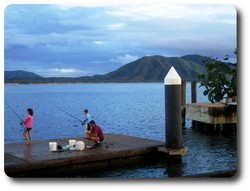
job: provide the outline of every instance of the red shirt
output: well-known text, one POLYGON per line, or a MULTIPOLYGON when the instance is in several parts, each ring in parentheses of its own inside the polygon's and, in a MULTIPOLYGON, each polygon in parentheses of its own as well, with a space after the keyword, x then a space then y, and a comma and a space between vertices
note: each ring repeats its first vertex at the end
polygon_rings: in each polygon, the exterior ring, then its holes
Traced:
POLYGON ((94 127, 92 127, 90 132, 91 134, 95 134, 97 136, 101 138, 104 138, 104 136, 101 128, 97 125, 94 127))

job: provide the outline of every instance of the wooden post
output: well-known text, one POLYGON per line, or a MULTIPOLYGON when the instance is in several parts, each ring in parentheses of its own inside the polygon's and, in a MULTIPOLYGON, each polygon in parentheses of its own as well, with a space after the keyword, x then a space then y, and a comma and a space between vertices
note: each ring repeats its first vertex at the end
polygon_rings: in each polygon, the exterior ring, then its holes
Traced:
POLYGON ((182 108, 181 106, 182 112, 182 125, 183 129, 185 127, 186 113, 186 107, 185 109, 186 105, 186 80, 182 80, 181 85, 181 104, 182 108))
MULTIPOLYGON (((196 83, 197 85, 196 81, 192 81, 191 84, 191 103, 197 103, 197 90, 196 83)), ((198 128, 198 123, 193 121, 192 126, 195 127, 193 128, 197 130, 198 128)))
POLYGON ((175 67, 171 67, 171 68, 166 76, 164 80, 165 90, 165 115, 166 125, 165 129, 166 137, 165 135, 166 140, 165 145, 167 148, 176 149, 181 149, 182 147, 182 125, 181 120, 182 122, 181 115, 181 79, 179 75, 174 68, 175 67))
POLYGON ((182 159, 182 155, 183 155, 187 152, 187 148, 182 146, 182 130, 181 121, 182 123, 181 114, 181 79, 179 75, 176 71, 173 66, 172 66, 164 79, 165 93, 165 146, 158 147, 158 151, 167 154, 167 159, 171 161, 181 161, 182 159))
POLYGON ((181 105, 184 106, 186 105, 186 80, 182 80, 181 84, 182 82, 181 87, 181 105))
POLYGON ((197 83, 198 82, 195 81, 191 82, 191 103, 197 103, 197 83))

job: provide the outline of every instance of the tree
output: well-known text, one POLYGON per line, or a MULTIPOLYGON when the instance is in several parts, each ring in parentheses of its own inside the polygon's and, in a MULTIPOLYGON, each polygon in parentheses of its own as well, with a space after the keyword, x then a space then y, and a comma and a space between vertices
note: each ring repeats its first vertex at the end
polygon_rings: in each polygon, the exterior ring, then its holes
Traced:
MULTIPOLYGON (((229 57, 227 54, 223 61, 222 61, 217 58, 215 59, 211 57, 204 61, 206 65, 206 74, 204 74, 198 75, 198 79, 201 80, 200 88, 202 86, 203 86, 207 89, 202 93, 206 96, 208 96, 209 101, 213 102, 212 103, 216 102, 220 102, 226 95, 228 98, 232 98, 236 96, 237 96, 237 64, 233 64, 229 62, 229 57)), ((236 51, 235 49, 235 53, 236 55, 236 51)))

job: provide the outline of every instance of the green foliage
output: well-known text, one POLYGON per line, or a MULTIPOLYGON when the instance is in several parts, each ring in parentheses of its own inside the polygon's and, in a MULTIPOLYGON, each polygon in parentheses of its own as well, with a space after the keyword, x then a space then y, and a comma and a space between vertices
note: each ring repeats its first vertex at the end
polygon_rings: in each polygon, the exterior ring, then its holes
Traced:
POLYGON ((218 59, 208 58, 208 59, 204 61, 206 65, 206 74, 204 74, 198 75, 198 79, 201 80, 200 88, 202 86, 203 86, 207 89, 202 93, 206 96, 208 96, 209 101, 214 102, 220 102, 226 96, 230 97, 231 98, 237 95, 237 66, 238 65, 229 63, 229 59, 228 54, 222 61, 218 59))

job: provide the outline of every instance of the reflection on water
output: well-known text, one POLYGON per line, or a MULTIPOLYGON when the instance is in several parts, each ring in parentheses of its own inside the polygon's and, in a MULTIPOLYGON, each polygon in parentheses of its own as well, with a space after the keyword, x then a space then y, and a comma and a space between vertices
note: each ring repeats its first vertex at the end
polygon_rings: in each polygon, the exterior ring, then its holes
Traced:
POLYGON ((183 145, 188 146, 188 151, 186 155, 183 156, 182 161, 173 163, 158 158, 157 161, 152 161, 141 164, 132 164, 124 168, 115 169, 111 169, 107 171, 98 173, 90 176, 101 177, 131 178, 164 178, 185 176, 220 171, 233 170, 237 169, 236 141, 236 135, 231 135, 227 137, 219 135, 210 136, 197 132, 196 132, 191 129, 186 129, 182 131, 184 136, 183 145))
MULTIPOLYGON (((5 85, 5 101, 14 108, 17 113, 24 119, 26 116, 26 108, 31 107, 34 111, 34 117, 33 140, 38 140, 77 136, 82 136, 84 132, 83 126, 75 119, 67 115, 56 108, 58 106, 67 111, 78 118, 83 118, 83 109, 88 108, 93 118, 103 129, 105 133, 116 133, 163 141, 165 141, 165 126, 164 87, 161 83, 137 84, 68 84, 12 85, 5 85)), ((236 135, 225 136, 221 135, 208 135, 197 132, 191 129, 191 122, 187 120, 186 124, 187 128, 183 130, 183 146, 188 147, 188 152, 183 158, 182 162, 178 164, 173 164, 158 162, 149 163, 126 168, 118 169, 113 169, 93 175, 103 177, 145 177, 155 178, 172 177, 217 171, 237 169, 237 160, 236 135)), ((19 120, 5 104, 4 119, 5 124, 4 131, 5 143, 18 142, 24 142, 22 134, 23 128, 19 124, 19 120)), ((198 101, 207 101, 207 98, 202 96, 202 90, 199 90, 198 101)), ((187 103, 190 102, 190 85, 187 84, 187 103)))

